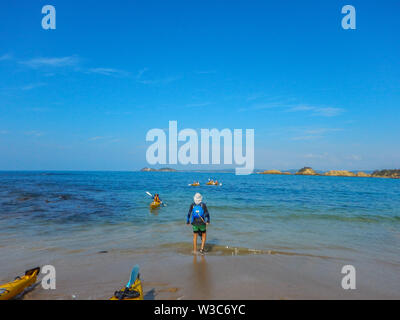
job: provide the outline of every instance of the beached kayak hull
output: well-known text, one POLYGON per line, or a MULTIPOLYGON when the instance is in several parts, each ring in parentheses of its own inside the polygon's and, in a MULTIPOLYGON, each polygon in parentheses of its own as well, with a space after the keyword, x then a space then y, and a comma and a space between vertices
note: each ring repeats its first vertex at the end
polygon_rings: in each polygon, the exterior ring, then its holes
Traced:
POLYGON ((32 269, 25 272, 25 275, 21 277, 17 277, 14 281, 6 283, 7 284, 0 285, 0 300, 8 300, 13 298, 17 295, 24 291, 24 289, 32 285, 36 282, 38 273, 39 273, 40 269, 39 267, 32 269))
MULTIPOLYGON (((137 278, 133 285, 130 287, 130 291, 137 291, 139 294, 139 296, 134 298, 126 298, 120 299, 114 295, 110 300, 144 300, 143 293, 142 285, 140 280, 141 279, 137 278)), ((121 289, 124 290, 125 288, 121 289)))
POLYGON ((150 208, 153 209, 160 207, 161 203, 159 202, 153 202, 150 204, 150 208))

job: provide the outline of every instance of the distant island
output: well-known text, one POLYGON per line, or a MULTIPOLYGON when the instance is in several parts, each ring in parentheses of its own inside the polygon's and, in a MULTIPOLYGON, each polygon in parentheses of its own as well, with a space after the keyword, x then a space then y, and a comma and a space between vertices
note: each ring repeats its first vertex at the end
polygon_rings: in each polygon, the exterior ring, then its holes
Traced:
POLYGON ((176 169, 168 168, 163 168, 157 169, 145 167, 140 170, 142 172, 174 172, 178 171, 176 169))
POLYGON ((377 170, 372 173, 372 176, 377 177, 395 178, 400 178, 400 169, 393 169, 387 170, 389 169, 385 169, 383 170, 377 170))
MULTIPOLYGON (((295 170, 286 171, 274 170, 276 169, 262 171, 258 170, 257 174, 285 175, 300 175, 323 176, 329 176, 352 177, 372 177, 387 178, 400 179, 400 169, 392 169, 376 170, 371 173, 366 173, 362 171, 353 172, 346 170, 330 170, 326 172, 316 172, 313 168, 309 167, 304 167, 297 171, 295 170)), ((162 168, 158 169, 145 167, 140 170, 142 172, 177 172, 178 170, 171 168, 162 168)), ((210 172, 229 173, 234 172, 234 170, 197 170, 183 171, 186 172, 205 172, 212 173, 210 172)))
MULTIPOLYGON (((361 171, 357 172, 353 172, 345 170, 331 170, 324 173, 318 173, 314 171, 311 167, 304 167, 293 174, 295 175, 302 175, 325 176, 330 176, 353 177, 372 177, 389 178, 400 179, 400 169, 395 169, 387 170, 389 169, 379 170, 375 170, 373 173, 369 174, 361 171)), ((270 174, 289 175, 293 173, 288 172, 282 172, 278 170, 266 170, 261 172, 258 172, 258 174, 270 174)))
POLYGON ((267 171, 259 172, 261 174, 280 174, 278 175, 287 174, 292 174, 289 172, 282 172, 278 170, 265 170, 267 171))

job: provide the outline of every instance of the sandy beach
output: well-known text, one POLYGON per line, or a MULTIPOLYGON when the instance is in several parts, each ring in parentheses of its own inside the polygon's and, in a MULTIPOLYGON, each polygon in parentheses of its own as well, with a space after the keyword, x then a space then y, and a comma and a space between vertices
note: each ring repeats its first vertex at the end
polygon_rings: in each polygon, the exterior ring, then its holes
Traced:
MULTIPOLYGON (((131 253, 111 252, 85 255, 70 255, 68 259, 47 262, 55 266, 57 271, 56 290, 44 290, 40 284, 23 298, 28 300, 63 299, 81 299, 86 300, 109 299, 115 290, 119 289, 127 282, 132 265, 139 263, 141 267, 141 277, 143 282, 144 298, 152 300, 169 299, 290 299, 399 299, 399 278, 389 269, 374 270, 372 266, 358 266, 357 290, 342 290, 341 281, 343 276, 340 272, 343 265, 356 262, 335 259, 274 254, 232 255, 215 255, 211 252, 204 256, 176 253, 133 254, 131 253), (381 275, 385 273, 385 282, 381 281, 381 275)), ((10 277, 15 274, 15 268, 10 267, 7 273, 10 277)))

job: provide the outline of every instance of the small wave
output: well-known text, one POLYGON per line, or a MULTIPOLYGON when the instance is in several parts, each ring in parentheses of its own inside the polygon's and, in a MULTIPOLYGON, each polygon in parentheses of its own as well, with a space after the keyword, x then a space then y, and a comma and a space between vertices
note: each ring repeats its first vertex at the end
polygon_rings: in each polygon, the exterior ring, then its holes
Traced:
POLYGON ((292 220, 325 220, 349 222, 373 223, 390 222, 400 222, 400 216, 396 215, 363 213, 347 213, 340 211, 334 213, 330 213, 318 211, 312 212, 312 209, 308 210, 303 210, 295 209, 291 210, 287 208, 281 210, 273 206, 264 205, 255 207, 247 206, 245 208, 237 206, 209 206, 211 212, 230 212, 231 215, 237 215, 245 218, 252 215, 255 216, 275 220, 283 220, 287 221, 292 220))
POLYGON ((11 191, 10 194, 12 196, 16 196, 16 200, 19 202, 23 202, 39 198, 43 195, 39 193, 25 192, 11 191))
POLYGON ((339 221, 350 222, 372 223, 389 222, 400 222, 400 216, 396 215, 361 213, 345 213, 343 212, 329 213, 318 211, 316 213, 310 211, 313 209, 301 211, 293 209, 291 213, 289 208, 280 209, 273 206, 264 205, 262 206, 246 206, 246 208, 238 206, 227 206, 209 206, 210 211, 215 212, 229 212, 232 214, 242 214, 244 211, 243 218, 252 214, 260 217, 264 217, 269 219, 288 220, 299 220, 310 219, 339 221))
POLYGON ((245 208, 242 204, 236 206, 234 205, 217 205, 213 204, 212 206, 211 204, 207 207, 211 210, 216 211, 214 210, 229 211, 240 211, 247 210, 245 211, 252 210, 257 210, 258 212, 262 211, 265 212, 265 210, 276 210, 278 209, 271 205, 264 205, 266 204, 260 205, 256 205, 246 204, 245 208))
POLYGON ((62 194, 58 196, 59 199, 64 200, 68 200, 72 199, 72 195, 66 194, 62 194))
POLYGON ((25 197, 21 197, 17 198, 17 201, 22 202, 27 201, 32 199, 32 197, 28 196, 23 196, 25 197))
MULTIPOLYGON (((339 259, 332 257, 305 253, 301 253, 293 251, 269 250, 264 250, 242 247, 234 247, 219 245, 215 245, 210 243, 205 245, 206 252, 209 254, 219 256, 235 256, 258 255, 276 255, 297 256, 310 257, 314 258, 327 259, 339 259)), ((172 249, 177 252, 183 254, 191 254, 192 248, 192 243, 183 243, 179 242, 177 243, 169 243, 159 246, 164 249, 172 249)))
POLYGON ((43 176, 71 176, 82 175, 82 172, 43 172, 39 174, 43 176))
POLYGON ((286 214, 273 216, 268 216, 268 218, 273 218, 287 220, 298 220, 296 219, 303 220, 305 219, 322 220, 340 221, 347 222, 356 222, 369 223, 392 222, 400 222, 400 216, 376 215, 348 215, 320 213, 294 213, 290 214, 286 214))

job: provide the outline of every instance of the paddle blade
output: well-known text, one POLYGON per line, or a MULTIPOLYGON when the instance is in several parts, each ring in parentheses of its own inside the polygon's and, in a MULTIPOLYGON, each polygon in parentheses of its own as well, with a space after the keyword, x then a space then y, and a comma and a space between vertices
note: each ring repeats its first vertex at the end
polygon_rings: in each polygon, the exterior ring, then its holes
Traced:
POLYGON ((153 195, 147 191, 146 190, 146 194, 147 194, 151 197, 153 197, 153 195))
POLYGON ((129 282, 127 283, 126 287, 129 288, 134 284, 139 274, 139 265, 135 265, 132 270, 129 282))

